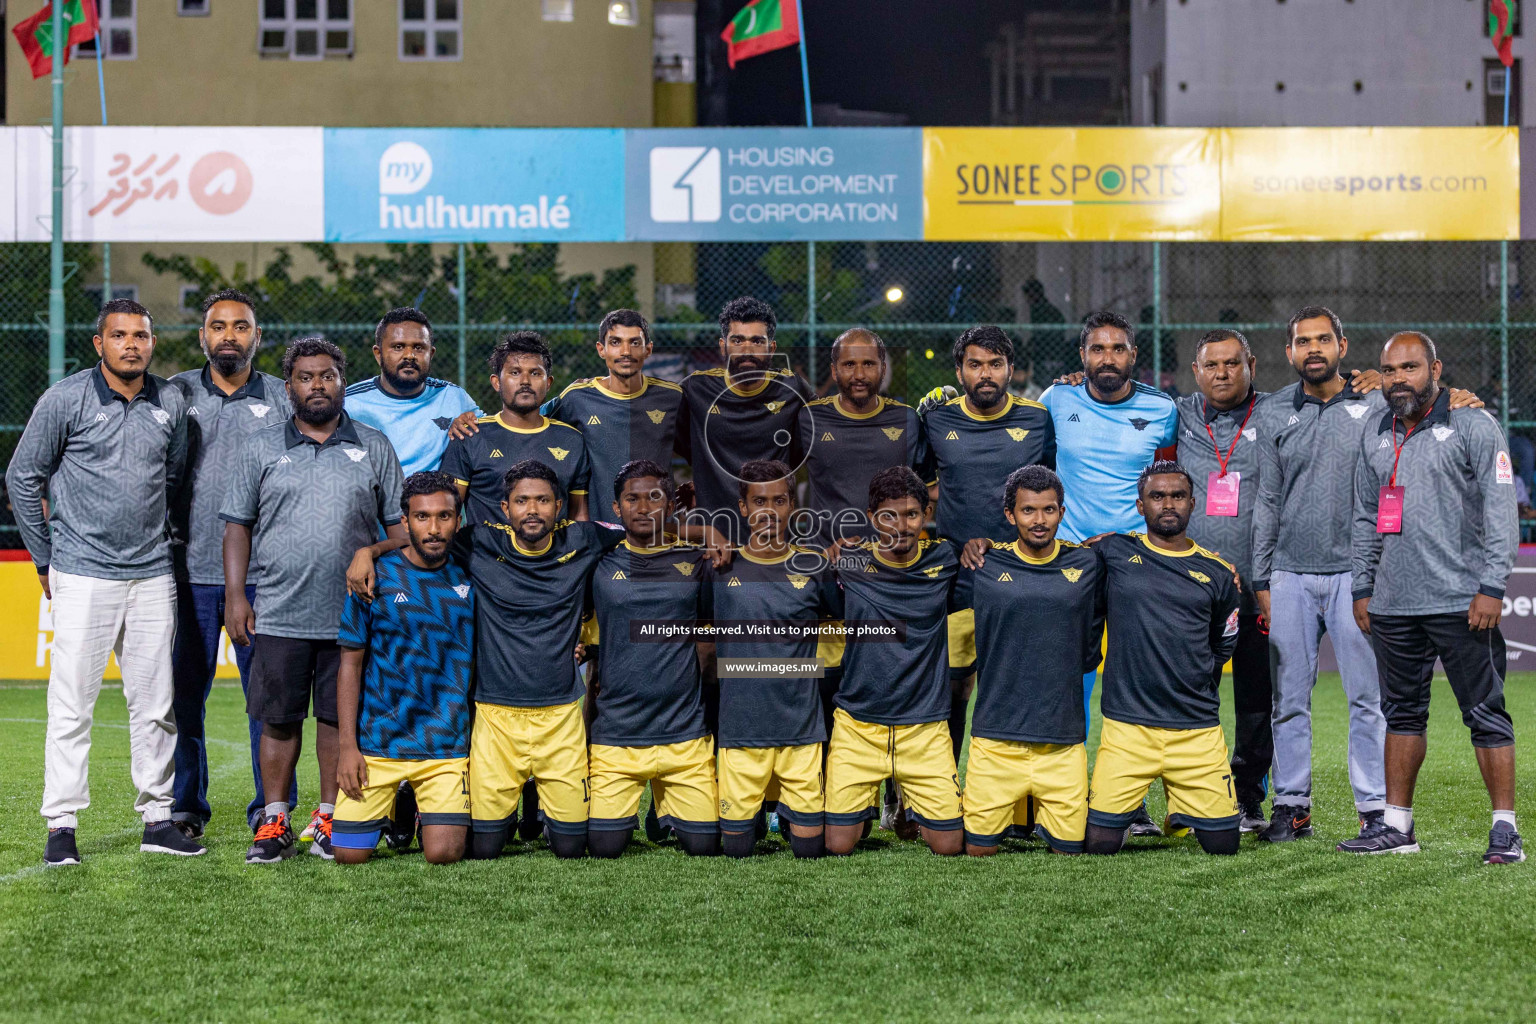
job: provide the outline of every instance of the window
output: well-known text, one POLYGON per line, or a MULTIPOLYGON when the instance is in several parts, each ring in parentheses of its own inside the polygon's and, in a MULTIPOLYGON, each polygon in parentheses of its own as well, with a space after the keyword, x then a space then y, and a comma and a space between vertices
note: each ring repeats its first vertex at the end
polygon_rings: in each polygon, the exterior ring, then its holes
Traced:
POLYGON ((574 0, 542 0, 542 7, 541 12, 542 20, 550 22, 572 22, 574 18, 574 0))
POLYGON ((403 61, 455 61, 461 58, 461 0, 400 0, 400 26, 399 59, 403 61))
POLYGON ((271 57, 286 57, 293 60, 319 60, 329 56, 350 57, 353 53, 353 33, 352 0, 260 0, 258 48, 259 55, 271 57))
MULTIPOLYGON (((1503 118, 1506 69, 1498 59, 1485 59, 1483 63, 1484 93, 1485 97, 1484 124, 1492 126, 1503 125, 1503 118)), ((1509 103, 1509 125, 1519 125, 1521 114, 1521 61, 1517 58, 1508 70, 1510 90, 1509 103)))
MULTIPOLYGON (((126 60, 136 59, 136 0, 101 0, 98 5, 99 13, 99 38, 103 47, 102 55, 105 59, 126 60)), ((96 38, 79 44, 75 48, 75 56, 95 58, 96 52, 96 38)))
POLYGON ((609 0, 607 17, 610 24, 620 26, 634 26, 638 24, 638 11, 635 0, 609 0))
POLYGON ((177 16, 207 16, 210 12, 211 0, 177 0, 177 16))

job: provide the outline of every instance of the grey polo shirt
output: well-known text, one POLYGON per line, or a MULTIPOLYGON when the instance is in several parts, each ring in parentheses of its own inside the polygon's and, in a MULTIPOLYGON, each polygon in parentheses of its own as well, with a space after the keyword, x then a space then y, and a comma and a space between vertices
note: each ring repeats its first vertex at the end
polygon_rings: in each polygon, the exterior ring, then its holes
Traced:
POLYGON ((1352 559, 1354 599, 1370 597, 1370 614, 1413 615, 1465 613, 1475 593, 1502 600, 1520 542, 1513 470, 1504 433, 1492 416, 1482 409, 1449 409, 1449 391, 1442 389, 1430 412, 1404 441, 1405 427, 1388 411, 1373 419, 1360 444, 1355 483, 1352 559), (1404 488, 1401 533, 1376 533, 1379 490, 1392 479, 1395 456, 1397 460, 1396 485, 1404 488))
POLYGON ((355 422, 344 413, 335 431, 322 445, 302 434, 290 419, 250 434, 236 457, 219 519, 253 527, 253 561, 263 566, 255 601, 256 632, 266 635, 311 639, 336 639, 346 592, 345 571, 356 551, 378 539, 379 524, 392 525, 402 520, 400 506, 403 475, 392 446, 381 432, 355 422))
POLYGON ((1252 589, 1267 590, 1273 569, 1304 574, 1338 574, 1351 570, 1351 529, 1354 487, 1354 468, 1362 435, 1373 428, 1386 406, 1380 391, 1360 396, 1348 385, 1326 403, 1305 394, 1299 381, 1276 392, 1256 410, 1260 460, 1259 495, 1254 511, 1252 589))
MULTIPOLYGON (((171 378, 170 383, 181 390, 187 401, 187 480, 171 510, 175 536, 173 551, 177 579, 203 585, 224 585, 222 546, 224 524, 218 516, 237 455, 249 435, 264 427, 283 422, 293 411, 283 380, 254 370, 246 384, 227 396, 214 382, 208 365, 199 370, 188 370, 171 378)), ((247 582, 256 583, 261 573, 253 561, 247 582)))
POLYGON ((1204 394, 1187 395, 1175 400, 1179 415, 1177 460, 1192 476, 1195 505, 1187 530, 1191 539, 1235 565, 1242 579, 1241 614, 1249 615, 1258 613, 1252 585, 1253 510, 1258 498, 1260 475, 1257 417, 1269 394, 1253 391, 1233 409, 1220 411, 1210 406, 1204 394), (1239 475, 1237 516, 1206 516, 1208 474, 1220 471, 1222 459, 1230 452, 1225 472, 1239 475))
POLYGON ((182 393, 160 377, 146 373, 141 392, 130 401, 109 388, 99 365, 69 376, 47 390, 37 402, 5 475, 21 537, 40 573, 52 566, 64 573, 114 580, 143 579, 172 572, 168 512, 169 497, 180 490, 186 451, 186 407, 182 393))

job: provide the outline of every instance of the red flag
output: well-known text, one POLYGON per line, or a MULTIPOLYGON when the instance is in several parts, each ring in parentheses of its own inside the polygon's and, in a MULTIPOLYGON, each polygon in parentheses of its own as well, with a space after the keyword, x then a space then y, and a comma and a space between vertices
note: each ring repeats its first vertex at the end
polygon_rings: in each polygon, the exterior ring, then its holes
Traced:
POLYGON ((728 59, 731 69, 741 60, 777 49, 794 45, 801 41, 795 0, 749 0, 748 4, 740 10, 721 34, 728 47, 728 59))
POLYGON ((1515 0, 1490 0, 1488 19, 1489 35, 1502 64, 1508 69, 1513 64, 1511 23, 1513 19, 1515 0))
MULTIPOLYGON (((51 73, 53 56, 52 23, 52 3, 47 3, 38 13, 16 25, 12 30, 28 62, 34 79, 47 76, 51 73)), ((68 48, 90 40, 98 33, 99 21, 95 0, 63 0, 62 16, 67 30, 64 57, 66 65, 69 58, 68 48)))

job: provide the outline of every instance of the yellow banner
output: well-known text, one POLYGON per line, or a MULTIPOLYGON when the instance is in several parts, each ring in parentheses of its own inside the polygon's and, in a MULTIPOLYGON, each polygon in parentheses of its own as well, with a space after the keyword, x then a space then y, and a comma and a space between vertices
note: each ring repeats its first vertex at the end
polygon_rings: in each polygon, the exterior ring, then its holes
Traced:
POLYGON ((1367 128, 1276 128, 1222 129, 1222 239, 1234 241, 1367 240, 1467 240, 1519 238, 1519 129, 1492 127, 1371 127, 1367 128))
POLYGON ((934 240, 1126 240, 1209 241, 1218 238, 1221 199, 1219 138, 1210 129, 1066 128, 924 128, 925 239, 934 240))
MULTIPOLYGON (((40 587, 37 576, 30 561, 0 562, 0 606, 13 609, 6 629, 0 631, 0 679, 45 680, 49 674, 49 659, 53 637, 51 608, 40 587)), ((238 679, 238 675, 232 647, 226 635, 221 632, 216 672, 218 678, 238 679)), ((121 672, 115 655, 109 658, 106 678, 121 679, 121 672)))

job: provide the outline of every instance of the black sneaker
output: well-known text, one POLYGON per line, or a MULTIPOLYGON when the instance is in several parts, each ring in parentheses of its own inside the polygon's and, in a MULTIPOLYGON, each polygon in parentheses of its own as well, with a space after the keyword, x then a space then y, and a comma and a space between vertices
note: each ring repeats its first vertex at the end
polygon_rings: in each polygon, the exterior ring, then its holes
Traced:
POLYGON ((291 857, 296 851, 296 840, 287 815, 273 815, 264 818, 246 855, 246 864, 272 864, 291 857))
POLYGON ((1372 838, 1388 827, 1385 823, 1383 810, 1360 812, 1359 823, 1359 833, 1355 840, 1347 840, 1336 845, 1336 851, 1341 852, 1360 852, 1359 850, 1345 847, 1345 842, 1355 842, 1372 838))
POLYGON ((1336 846, 1336 851, 1355 854, 1375 854, 1416 853, 1421 851, 1412 828, 1406 834, 1382 821, 1373 821, 1363 823, 1361 834, 1356 838, 1343 841, 1336 846))
POLYGON ((1484 865, 1518 863, 1525 860, 1521 837, 1510 824, 1501 821, 1495 824, 1490 832, 1488 849, 1483 858, 1484 865))
POLYGON ((199 842, 187 837, 176 823, 167 820, 145 824, 139 852, 168 854, 189 857, 203 855, 207 849, 199 842))
POLYGON ((76 845, 74 828, 62 827, 49 830, 45 848, 44 866, 49 868, 76 865, 82 862, 76 845))
POLYGON ((309 848, 310 853, 321 857, 327 860, 334 860, 332 840, 333 816, 329 814, 321 814, 315 828, 313 838, 309 848))
POLYGON ((1310 816, 1310 808, 1292 805, 1279 804, 1273 807, 1271 819, 1267 827, 1258 833, 1257 839, 1267 842, 1278 843, 1313 836, 1313 829, 1310 816))
POLYGON ((204 837, 204 826, 202 822, 194 819, 173 820, 174 824, 188 840, 199 841, 204 837))
POLYGON ((1163 837, 1163 829, 1155 822, 1151 818, 1144 804, 1137 811, 1129 827, 1129 836, 1134 837, 1163 837))
POLYGON ((400 852, 409 850, 415 838, 416 830, 417 802, 413 787, 407 782, 402 782, 397 789, 394 810, 389 823, 383 831, 383 839, 388 849, 400 852))
POLYGON ((1239 827, 1240 833, 1252 833, 1262 831, 1268 827, 1268 821, 1265 816, 1261 803, 1253 803, 1240 806, 1240 814, 1239 827))

